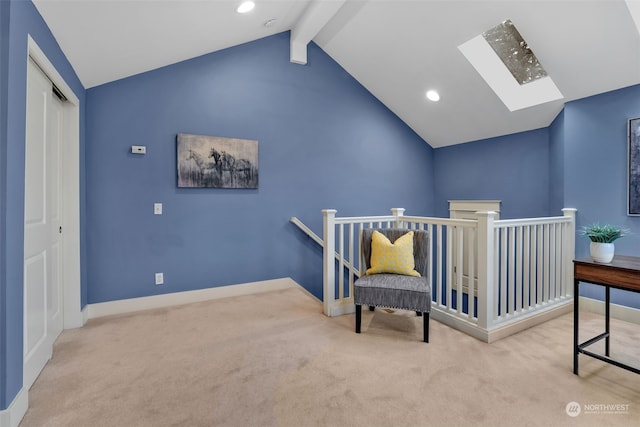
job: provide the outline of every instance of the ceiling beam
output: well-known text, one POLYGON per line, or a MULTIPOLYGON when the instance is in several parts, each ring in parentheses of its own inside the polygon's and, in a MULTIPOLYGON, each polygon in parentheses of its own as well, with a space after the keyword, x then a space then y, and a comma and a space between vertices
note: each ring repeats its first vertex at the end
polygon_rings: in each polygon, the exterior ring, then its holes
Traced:
POLYGON ((347 0, 313 0, 305 10, 291 32, 290 47, 290 61, 299 64, 307 64, 307 45, 322 29, 331 19, 347 0))
POLYGON ((626 0, 626 4, 628 8, 636 26, 640 34, 640 2, 636 1, 626 0))

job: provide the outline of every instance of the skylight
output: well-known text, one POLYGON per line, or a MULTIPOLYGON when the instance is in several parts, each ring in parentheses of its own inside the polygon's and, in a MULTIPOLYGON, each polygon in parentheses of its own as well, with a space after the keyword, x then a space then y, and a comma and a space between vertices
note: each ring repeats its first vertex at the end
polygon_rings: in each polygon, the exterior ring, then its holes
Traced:
POLYGON ((508 69, 519 84, 525 84, 547 76, 547 72, 542 66, 533 52, 510 20, 507 20, 487 31, 482 34, 484 38, 508 69))
POLYGON ((544 69, 531 49, 510 20, 508 20, 457 47, 511 112, 563 98, 562 94, 544 69))

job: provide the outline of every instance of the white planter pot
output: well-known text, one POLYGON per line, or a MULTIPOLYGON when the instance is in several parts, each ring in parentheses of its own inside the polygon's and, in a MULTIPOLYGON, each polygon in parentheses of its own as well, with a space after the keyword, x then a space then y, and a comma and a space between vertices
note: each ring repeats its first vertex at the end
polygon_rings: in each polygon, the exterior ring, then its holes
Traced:
POLYGON ((613 243, 606 243, 590 242, 590 252, 591 256, 595 262, 604 263, 609 263, 613 260, 615 248, 613 243))

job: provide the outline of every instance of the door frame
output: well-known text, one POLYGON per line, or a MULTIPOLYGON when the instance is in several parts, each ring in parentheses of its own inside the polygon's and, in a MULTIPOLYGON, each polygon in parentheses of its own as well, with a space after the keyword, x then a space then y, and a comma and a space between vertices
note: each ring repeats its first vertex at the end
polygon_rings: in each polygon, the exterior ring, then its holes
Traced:
POLYGON ((67 329, 81 327, 85 322, 81 308, 81 277, 80 254, 80 119, 80 102, 78 98, 30 35, 29 35, 26 62, 31 57, 54 84, 66 97, 64 116, 66 130, 63 139, 62 154, 64 158, 64 166, 62 170, 62 185, 64 189, 62 201, 63 218, 62 222, 63 234, 63 262, 62 266, 63 288, 63 329, 67 329))

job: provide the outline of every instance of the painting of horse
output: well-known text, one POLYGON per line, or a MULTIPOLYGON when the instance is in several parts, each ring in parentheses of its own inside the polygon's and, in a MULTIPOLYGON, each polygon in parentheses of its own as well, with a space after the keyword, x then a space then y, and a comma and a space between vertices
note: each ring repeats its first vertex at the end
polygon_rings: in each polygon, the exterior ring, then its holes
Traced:
POLYGON ((197 188, 221 188, 254 189, 258 188, 258 141, 254 140, 187 134, 179 133, 177 137, 177 159, 178 187, 197 188))

